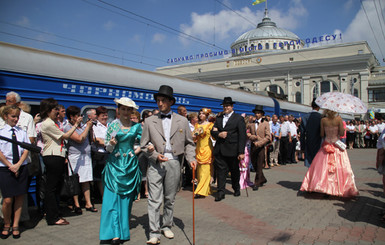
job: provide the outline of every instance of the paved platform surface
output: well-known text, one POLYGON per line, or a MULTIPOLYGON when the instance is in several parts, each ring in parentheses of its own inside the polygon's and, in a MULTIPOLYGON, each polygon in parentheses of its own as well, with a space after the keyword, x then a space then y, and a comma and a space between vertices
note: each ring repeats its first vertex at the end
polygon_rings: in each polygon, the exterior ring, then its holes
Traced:
MULTIPOLYGON (((266 186, 254 191, 248 188, 248 198, 244 189, 239 197, 233 197, 231 186, 227 183, 228 193, 222 202, 215 202, 212 196, 202 199, 195 199, 195 244, 219 245, 264 244, 385 244, 385 223, 380 221, 379 213, 385 209, 385 202, 382 190, 382 176, 375 171, 375 149, 356 149, 348 151, 360 196, 354 199, 325 198, 324 195, 316 194, 297 195, 300 186, 307 169, 301 163, 277 167, 264 171, 268 181, 266 186)), ((71 224, 67 226, 47 226, 45 220, 35 220, 36 227, 28 229, 24 229, 19 240, 15 240, 11 237, 6 240, 0 240, 0 244, 18 244, 22 245, 41 244, 65 245, 72 244, 100 244, 98 240, 100 212, 94 213, 86 212, 83 208, 83 215, 65 217, 71 224)), ((193 245, 192 198, 191 190, 186 189, 178 193, 176 200, 175 214, 174 239, 161 238, 161 244, 193 245)), ((148 238, 147 200, 143 199, 134 203, 130 223, 131 240, 123 244, 144 244, 148 238)), ((101 204, 95 206, 100 210, 101 204)))

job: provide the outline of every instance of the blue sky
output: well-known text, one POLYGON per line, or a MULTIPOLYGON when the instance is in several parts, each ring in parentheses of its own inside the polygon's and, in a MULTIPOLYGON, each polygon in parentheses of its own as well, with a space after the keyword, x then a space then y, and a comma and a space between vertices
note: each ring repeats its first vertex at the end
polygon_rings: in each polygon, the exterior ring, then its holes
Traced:
MULTIPOLYGON (((0 41, 87 58, 153 71, 157 67, 170 65, 167 59, 223 50, 230 50, 230 46, 241 34, 254 28, 263 19, 265 3, 253 6, 251 0, 128 0, 0 0, 0 41)), ((280 27, 291 31, 303 39, 342 33, 342 40, 333 43, 359 41, 366 40, 382 66, 385 65, 383 61, 385 57, 385 0, 268 0, 269 17, 280 27)), ((324 42, 315 45, 333 44, 324 42)))

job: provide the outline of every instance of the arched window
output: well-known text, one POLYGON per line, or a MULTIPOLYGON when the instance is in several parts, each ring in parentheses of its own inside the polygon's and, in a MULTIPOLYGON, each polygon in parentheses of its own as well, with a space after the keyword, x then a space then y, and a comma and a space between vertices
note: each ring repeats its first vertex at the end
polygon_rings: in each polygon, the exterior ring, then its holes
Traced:
POLYGON ((263 47, 262 44, 259 43, 258 46, 258 50, 262 50, 263 47))
POLYGON ((272 84, 274 85, 270 85, 264 90, 271 92, 282 95, 284 94, 284 90, 278 85, 272 84))
POLYGON ((295 97, 295 102, 298 103, 302 103, 302 96, 301 92, 296 92, 295 97))
POLYGON ((268 50, 269 48, 269 43, 266 43, 265 45, 265 49, 268 50))
POLYGON ((338 91, 338 88, 334 82, 330 81, 323 81, 319 83, 316 83, 313 89, 313 98, 315 98, 325 93, 333 91, 338 91))
POLYGON ((354 89, 354 95, 355 97, 359 97, 358 90, 359 89, 354 89))

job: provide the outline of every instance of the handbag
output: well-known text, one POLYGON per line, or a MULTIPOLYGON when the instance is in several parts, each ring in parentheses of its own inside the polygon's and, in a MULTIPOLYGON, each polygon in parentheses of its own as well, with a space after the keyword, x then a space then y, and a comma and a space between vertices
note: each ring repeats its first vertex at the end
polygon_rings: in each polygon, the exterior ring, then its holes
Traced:
POLYGON ((346 144, 341 141, 342 140, 337 140, 334 144, 336 147, 343 151, 346 150, 346 144))
POLYGON ((65 174, 64 175, 64 181, 60 194, 62 196, 68 197, 72 197, 76 195, 79 195, 81 192, 79 181, 79 175, 76 173, 74 173, 71 165, 67 157, 68 163, 68 165, 71 171, 72 175, 69 175, 67 170, 65 174))

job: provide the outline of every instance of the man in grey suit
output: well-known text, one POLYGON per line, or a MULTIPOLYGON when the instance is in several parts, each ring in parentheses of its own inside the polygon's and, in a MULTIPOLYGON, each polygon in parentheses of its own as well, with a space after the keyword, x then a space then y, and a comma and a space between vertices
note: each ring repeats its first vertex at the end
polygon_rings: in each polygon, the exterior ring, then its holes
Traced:
POLYGON ((150 233, 147 244, 159 244, 161 233, 163 233, 165 237, 171 239, 175 237, 171 229, 173 222, 173 212, 176 194, 179 187, 181 172, 181 165, 184 155, 192 168, 196 168, 195 152, 195 148, 188 122, 186 118, 171 111, 171 106, 176 103, 173 94, 173 90, 170 86, 162 85, 159 89, 158 93, 154 94, 160 113, 152 116, 146 119, 143 128, 141 140, 141 148, 146 151, 149 144, 153 145, 155 150, 151 152, 148 151, 150 161, 147 173, 149 197, 148 198, 148 210, 150 233), (163 212, 162 227, 160 224, 160 207, 164 203, 163 212))

